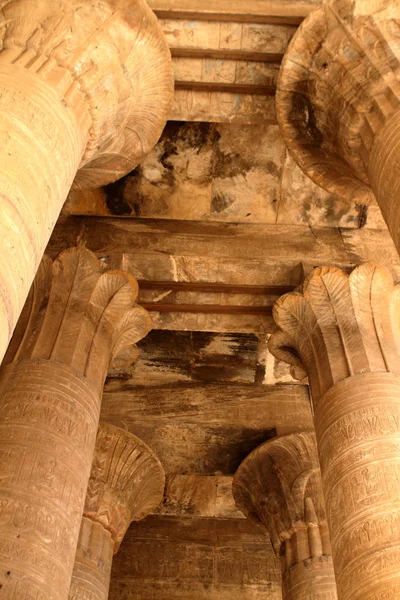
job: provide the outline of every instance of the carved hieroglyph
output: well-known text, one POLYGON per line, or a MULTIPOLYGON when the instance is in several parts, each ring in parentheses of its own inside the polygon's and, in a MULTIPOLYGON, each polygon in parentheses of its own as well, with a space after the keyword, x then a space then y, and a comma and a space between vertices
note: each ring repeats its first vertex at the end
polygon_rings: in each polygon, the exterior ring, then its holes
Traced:
POLYGON ((114 181, 134 168, 155 144, 165 123, 172 98, 173 82, 170 54, 157 20, 144 0, 103 0, 93 3, 82 0, 0 0, 0 280, 0 360, 2 359, 60 210, 78 170, 76 186, 93 187, 114 181))
POLYGON ((134 435, 117 427, 101 423, 97 436, 95 453, 86 498, 70 591, 68 600, 107 600, 109 588, 113 555, 117 550, 131 522, 140 520, 156 509, 162 500, 165 483, 165 476, 161 463, 149 447, 134 435))
POLYGON ((356 268, 349 276, 337 268, 322 267, 314 270, 307 279, 302 288, 279 299, 274 308, 274 316, 280 330, 271 337, 270 350, 277 357, 292 365, 299 378, 308 374, 311 389, 324 493, 340 600, 397 600, 400 596, 400 372, 399 343, 400 288, 394 285, 391 273, 385 268, 370 263, 356 268))
POLYGON ((148 333, 151 323, 147 312, 136 305, 137 283, 130 275, 122 271, 107 271, 92 253, 83 247, 67 249, 53 263, 47 258, 42 263, 6 359, 7 364, 0 372, 0 597, 17 599, 63 600, 67 599, 96 437, 103 384, 109 364, 122 355, 129 359, 129 347, 148 333))
POLYGON ((281 557, 283 600, 336 600, 337 596, 321 480, 315 436, 314 432, 307 431, 276 438, 256 448, 241 464, 235 475, 233 483, 233 495, 237 506, 248 518, 256 523, 261 523, 267 528, 276 554, 281 557))
POLYGON ((400 3, 396 0, 326 0, 304 21, 293 39, 283 61, 278 84, 277 100, 277 114, 285 140, 293 156, 305 173, 318 184, 329 191, 365 204, 374 192, 398 250, 400 250, 400 177, 398 171, 400 156, 400 3))

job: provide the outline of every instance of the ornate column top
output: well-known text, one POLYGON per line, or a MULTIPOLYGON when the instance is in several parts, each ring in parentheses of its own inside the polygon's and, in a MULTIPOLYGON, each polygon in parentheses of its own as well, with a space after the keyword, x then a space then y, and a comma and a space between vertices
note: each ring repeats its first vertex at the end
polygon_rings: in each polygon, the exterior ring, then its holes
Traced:
POLYGON ((241 464, 235 475, 233 483, 233 494, 236 505, 246 517, 256 523, 263 523, 270 535, 275 552, 279 557, 283 545, 293 537, 297 537, 297 551, 303 560, 315 556, 315 548, 305 548, 300 533, 312 527, 326 526, 326 519, 315 435, 311 430, 276 438, 265 443, 254 450, 241 464))
POLYGON ((136 342, 146 336, 152 326, 150 317, 146 310, 135 304, 139 287, 136 281, 129 273, 119 270, 110 270, 91 252, 82 245, 63 251, 54 262, 45 256, 40 266, 3 364, 29 359, 41 359, 55 361, 70 366, 74 371, 90 380, 94 389, 100 393, 109 367, 123 360, 133 362, 137 357, 136 342))
POLYGON ((400 376, 400 332, 399 328, 400 300, 400 287, 395 285, 391 273, 386 267, 369 263, 356 267, 350 275, 335 267, 321 267, 313 270, 301 288, 280 298, 274 305, 274 318, 280 330, 270 337, 269 349, 277 358, 292 365, 294 376, 300 379, 308 376, 312 392, 314 406, 318 405, 319 399, 336 383, 351 376, 373 372, 389 372, 400 376))
POLYGON ((96 443, 96 447, 88 489, 85 503, 84 516, 102 524, 104 528, 110 532, 115 545, 116 552, 131 522, 141 520, 159 505, 163 497, 165 482, 164 471, 160 462, 154 453, 147 445, 134 435, 117 427, 102 423, 99 427, 96 443))
POLYGON ((78 114, 85 109, 90 116, 89 138, 75 185, 81 187, 96 187, 114 181, 133 169, 155 144, 164 126, 173 97, 173 83, 172 62, 166 40, 156 18, 144 0, 103 0, 93 3, 82 0, 33 1, 25 0, 0 0, 0 66, 10 64, 15 71, 24 68, 44 79, 62 95, 64 104, 78 114))
POLYGON ((277 91, 277 115, 289 150, 304 172, 316 183, 330 192, 365 203, 372 197, 368 169, 369 156, 377 133, 386 121, 400 106, 400 4, 391 0, 326 0, 306 18, 293 38, 282 64, 277 91))

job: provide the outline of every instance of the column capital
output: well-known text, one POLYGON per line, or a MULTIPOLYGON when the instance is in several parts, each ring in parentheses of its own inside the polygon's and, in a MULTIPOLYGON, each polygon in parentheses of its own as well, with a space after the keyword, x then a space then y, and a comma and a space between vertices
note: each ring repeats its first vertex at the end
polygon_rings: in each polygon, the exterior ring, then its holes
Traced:
POLYGON ((305 600, 312 597, 318 600, 337 600, 336 585, 333 569, 332 554, 328 530, 315 435, 314 431, 304 431, 270 440, 257 448, 243 461, 235 475, 232 488, 236 506, 252 521, 263 524, 269 533, 274 550, 281 560, 283 600, 305 600))
POLYGON ((165 475, 161 463, 151 449, 143 442, 131 433, 109 424, 101 423, 98 430, 95 453, 85 503, 84 516, 102 525, 104 529, 110 532, 114 543, 114 551, 117 551, 131 522, 140 520, 144 518, 159 505, 163 497, 165 482, 165 475))
POLYGON ((322 553, 321 541, 311 550, 308 546, 307 529, 322 527, 327 537, 327 526, 315 435, 313 431, 306 431, 276 438, 265 443, 254 450, 241 464, 235 475, 233 483, 233 494, 236 505, 248 519, 256 523, 262 523, 269 532, 275 552, 279 556, 287 543, 292 540, 293 546, 289 563, 297 557, 306 560, 322 553))
POLYGON ((167 43, 155 16, 144 0, 104 0, 95 4, 79 0, 61 0, 57 2, 18 0, 0 0, 0 37, 2 50, 0 54, 0 73, 12 70, 16 74, 22 69, 43 80, 60 95, 63 104, 75 113, 79 121, 86 118, 89 132, 75 185, 81 187, 97 187, 116 180, 135 168, 140 161, 152 148, 162 132, 173 97, 173 82, 172 63, 167 43))
POLYGON ((400 108, 400 46, 397 41, 400 12, 398 3, 387 0, 326 0, 306 18, 295 35, 284 58, 279 78, 277 96, 277 115, 289 150, 304 172, 316 183, 330 192, 367 204, 372 196, 368 166, 369 158, 376 136, 389 116, 400 108))
POLYGON ((3 364, 14 363, 29 359, 51 361, 69 366, 79 376, 83 376, 89 381, 93 391, 100 393, 109 367, 122 361, 133 362, 137 357, 136 343, 151 330, 151 320, 148 312, 135 303, 138 292, 137 282, 129 273, 119 270, 109 270, 93 253, 82 245, 64 250, 54 262, 47 256, 42 261, 3 364))
POLYGON ((301 288, 280 298, 274 306, 274 317, 279 330, 270 337, 269 350, 279 359, 292 365, 292 374, 299 379, 308 376, 315 408, 327 391, 337 383, 351 376, 377 372, 400 376, 400 335, 398 317, 400 310, 400 287, 395 284, 391 273, 386 267, 368 263, 355 268, 350 275, 335 267, 324 267, 313 269, 301 288))

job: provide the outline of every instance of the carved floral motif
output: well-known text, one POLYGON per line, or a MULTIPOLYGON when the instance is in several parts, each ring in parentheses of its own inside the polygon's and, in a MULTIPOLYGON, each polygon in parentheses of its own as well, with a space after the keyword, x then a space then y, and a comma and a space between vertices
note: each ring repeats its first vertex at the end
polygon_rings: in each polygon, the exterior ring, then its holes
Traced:
POLYGON ((233 493, 236 505, 250 520, 263 524, 267 529, 276 553, 281 559, 284 600, 305 600, 311 597, 320 600, 337 599, 329 538, 315 436, 314 432, 308 431, 272 439, 255 449, 242 463, 236 473, 233 484, 233 493))
POLYGON ((313 181, 333 193, 368 205, 375 194, 389 229, 396 244, 400 248, 399 228, 400 216, 398 164, 400 151, 400 4, 391 0, 326 0, 305 19, 293 39, 284 58, 278 83, 277 102, 277 115, 285 140, 292 155, 302 169, 313 181))
POLYGON ((141 520, 157 507, 162 501, 165 483, 164 471, 158 459, 148 446, 135 436, 117 427, 102 423, 99 427, 94 458, 86 498, 70 591, 69 600, 85 598, 92 600, 107 600, 110 581, 113 554, 117 551, 131 522, 141 520))
POLYGON ((144 0, 104 0, 92 3, 82 0, 0 0, 0 194, 2 198, 0 209, 0 359, 4 355, 53 229, 72 184, 78 187, 95 187, 112 182, 134 169, 157 141, 165 124, 173 97, 173 76, 169 48, 155 16, 144 0))
POLYGON ((378 598, 397 599, 400 582, 400 428, 399 289, 387 268, 372 264, 358 266, 349 276, 338 268, 323 267, 314 270, 299 290, 282 297, 274 306, 274 317, 280 329, 271 338, 269 347, 273 354, 296 368, 297 373, 307 374, 310 384, 325 500, 340 600, 374 600, 378 598), (392 561, 384 560, 390 550, 392 561))
POLYGON ((85 502, 84 515, 102 524, 111 534, 117 550, 131 522, 141 520, 156 508, 162 501, 165 483, 165 476, 161 463, 149 447, 133 434, 114 426, 102 423, 98 430, 95 453, 85 502))
POLYGON ((102 390, 108 367, 120 356, 131 359, 133 354, 126 350, 147 334, 151 326, 148 314, 135 304, 138 283, 124 271, 110 271, 85 247, 75 247, 65 251, 53 262, 48 259, 43 261, 6 359, 6 364, 0 372, 0 528, 1 535, 0 554, 1 571, 11 574, 2 581, 1 593, 14 598, 17 589, 22 589, 27 596, 63 600, 67 597, 97 432, 102 390))

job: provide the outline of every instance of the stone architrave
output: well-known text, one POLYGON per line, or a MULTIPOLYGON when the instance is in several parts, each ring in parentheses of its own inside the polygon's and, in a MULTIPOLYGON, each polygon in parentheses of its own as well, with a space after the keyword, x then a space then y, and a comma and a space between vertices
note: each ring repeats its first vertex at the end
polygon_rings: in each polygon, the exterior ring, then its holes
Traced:
POLYGON ((233 480, 233 494, 236 505, 248 519, 258 524, 262 523, 268 531, 275 552, 281 560, 283 600, 337 600, 337 595, 325 509, 315 436, 313 431, 305 431, 273 439, 256 448, 240 465, 233 480))
POLYGON ((127 530, 132 522, 141 520, 157 508, 163 498, 165 479, 164 471, 159 460, 149 447, 134 435, 117 427, 106 424, 100 424, 90 479, 87 492, 69 596, 69 600, 107 600, 109 591, 113 555, 117 552, 127 530))
POLYGON ((367 205, 374 193, 396 245, 400 251, 400 177, 398 167, 400 160, 400 3, 396 0, 326 0, 307 17, 295 35, 284 58, 280 73, 276 100, 277 116, 287 145, 296 162, 313 181, 330 192, 367 205))
POLYGON ((77 187, 95 187, 114 181, 136 167, 156 142, 166 121, 173 93, 173 79, 170 52, 156 18, 144 0, 103 0, 95 2, 84 0, 0 0, 0 353, 0 361, 3 357, 54 226, 73 181, 77 187))
POLYGON ((138 288, 136 281, 125 271, 110 271, 84 246, 67 249, 53 262, 49 259, 43 259, 5 361, 9 363, 0 370, 0 597, 20 599, 65 600, 68 596, 80 526, 95 446, 103 385, 109 366, 124 357, 126 361, 137 354, 129 349, 150 331, 151 322, 147 312, 135 304, 138 288))
POLYGON ((274 308, 274 318, 280 330, 271 336, 269 348, 276 357, 292 365, 298 379, 308 375, 314 409, 314 417, 333 558, 340 600, 397 600, 400 596, 400 305, 400 288, 394 284, 391 273, 384 267, 365 263, 348 275, 338 268, 323 267, 315 269, 306 280, 302 288, 279 299, 274 308))

